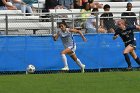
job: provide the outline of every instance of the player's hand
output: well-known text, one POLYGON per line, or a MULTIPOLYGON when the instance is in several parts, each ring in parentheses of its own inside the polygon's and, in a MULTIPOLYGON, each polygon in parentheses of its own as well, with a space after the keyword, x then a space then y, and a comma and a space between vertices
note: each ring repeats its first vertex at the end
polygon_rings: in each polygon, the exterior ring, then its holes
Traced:
POLYGON ((54 41, 56 41, 56 35, 52 35, 54 41))
POLYGON ((55 34, 51 36, 53 37, 57 36, 55 35, 55 34))
POLYGON ((83 36, 83 41, 86 42, 88 40, 84 37, 83 36))
POLYGON ((115 40, 117 37, 118 36, 113 36, 113 40, 115 40))

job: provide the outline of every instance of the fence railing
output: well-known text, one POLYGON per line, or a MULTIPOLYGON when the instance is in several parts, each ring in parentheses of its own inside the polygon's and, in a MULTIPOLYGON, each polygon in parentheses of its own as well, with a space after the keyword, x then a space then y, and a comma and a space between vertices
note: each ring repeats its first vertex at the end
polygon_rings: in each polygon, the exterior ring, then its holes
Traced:
MULTIPOLYGON (((63 21, 64 21, 67 23, 70 28, 80 29, 80 30, 84 31, 83 33, 88 33, 88 31, 86 32, 86 30, 89 28, 85 25, 92 23, 94 19, 95 24, 94 27, 96 31, 96 33, 111 33, 108 31, 110 26, 114 29, 116 29, 116 23, 118 19, 123 19, 128 20, 128 22, 132 24, 137 24, 137 22, 139 26, 140 22, 140 12, 135 12, 136 14, 136 16, 121 16, 122 12, 113 12, 113 15, 115 16, 109 16, 101 17, 101 14, 105 13, 103 12, 94 12, 95 15, 93 16, 89 16, 81 17, 82 13, 38 13, 34 14, 31 16, 24 16, 29 14, 20 15, 22 14, 1 14, 0 19, 1 23, 0 24, 0 30, 1 34, 8 35, 33 35, 31 34, 38 35, 46 35, 50 34, 55 33, 55 32, 58 28, 58 24, 63 21), (103 32, 97 31, 100 29, 101 25, 101 20, 103 20, 103 29, 105 29, 105 31, 103 32), (114 23, 110 23, 113 21, 114 21, 114 23), (137 20, 136 22, 134 21, 137 20), (89 23, 88 22, 89 20, 89 23)), ((124 12, 126 12, 125 10, 124 12)), ((86 16, 86 13, 85 14, 86 16)))

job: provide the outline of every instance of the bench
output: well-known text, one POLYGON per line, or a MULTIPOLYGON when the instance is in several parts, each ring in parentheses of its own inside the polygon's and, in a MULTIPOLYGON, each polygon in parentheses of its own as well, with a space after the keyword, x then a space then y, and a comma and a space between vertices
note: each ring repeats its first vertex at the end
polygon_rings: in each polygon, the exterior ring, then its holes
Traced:
POLYGON ((18 13, 18 15, 23 13, 22 12, 21 10, 0 10, 0 14, 3 15, 3 14, 7 14, 11 15, 9 14, 13 15, 13 14, 17 15, 18 13))
MULTIPOLYGON (((35 33, 36 35, 36 31, 41 30, 46 30, 50 32, 48 32, 50 35, 52 28, 52 22, 40 22, 40 20, 39 16, 17 16, 19 15, 15 16, 12 16, 8 15, 8 20, 6 21, 5 15, 1 15, 0 18, 0 22, 1 20, 0 25, 0 31, 6 31, 5 34, 8 34, 7 30, 8 31, 18 31, 20 34, 20 31, 25 30, 32 30, 34 35, 35 33)), ((57 28, 57 24, 58 23, 54 22, 53 23, 54 28, 57 28)))
MULTIPOLYGON (((21 29, 28 30, 33 30, 33 34, 36 34, 36 31, 39 30, 49 30, 49 33, 51 33, 52 26, 52 22, 32 22, 24 23, 20 22, 22 23, 8 23, 8 30, 16 30, 20 31, 21 29)), ((6 28, 6 24, 4 23, 0 23, 0 30, 5 30, 6 28)), ((58 24, 54 23, 54 27, 57 27, 57 25, 58 24)))
POLYGON ((81 12, 80 13, 81 9, 49 9, 50 12, 48 13, 56 15, 55 18, 57 22, 61 22, 64 18, 66 23, 67 22, 70 27, 78 28, 82 28, 80 27, 74 27, 75 23, 76 20, 74 19, 77 19, 79 16, 80 18, 81 12))

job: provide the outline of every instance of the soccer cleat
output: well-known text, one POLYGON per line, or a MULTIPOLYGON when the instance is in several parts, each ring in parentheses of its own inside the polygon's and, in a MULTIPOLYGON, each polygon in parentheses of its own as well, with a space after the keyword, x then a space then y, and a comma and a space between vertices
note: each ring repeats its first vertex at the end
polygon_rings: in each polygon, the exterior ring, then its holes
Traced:
POLYGON ((128 66, 127 70, 132 70, 132 66, 128 66))
POLYGON ((68 65, 67 67, 66 65, 65 67, 60 70, 64 70, 68 71, 69 69, 68 65))
POLYGON ((81 69, 81 73, 84 73, 85 71, 85 65, 82 65, 81 69))

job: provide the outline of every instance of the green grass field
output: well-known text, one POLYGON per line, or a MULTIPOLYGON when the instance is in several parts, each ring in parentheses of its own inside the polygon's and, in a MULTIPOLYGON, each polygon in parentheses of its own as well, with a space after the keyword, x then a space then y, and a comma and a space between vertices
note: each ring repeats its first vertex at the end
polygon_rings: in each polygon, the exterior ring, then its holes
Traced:
POLYGON ((39 74, 21 75, 1 75, 0 78, 0 93, 140 93, 140 72, 138 71, 130 71, 126 72, 113 72, 89 73, 83 73, 85 74, 79 73, 66 73, 48 74, 39 74))

